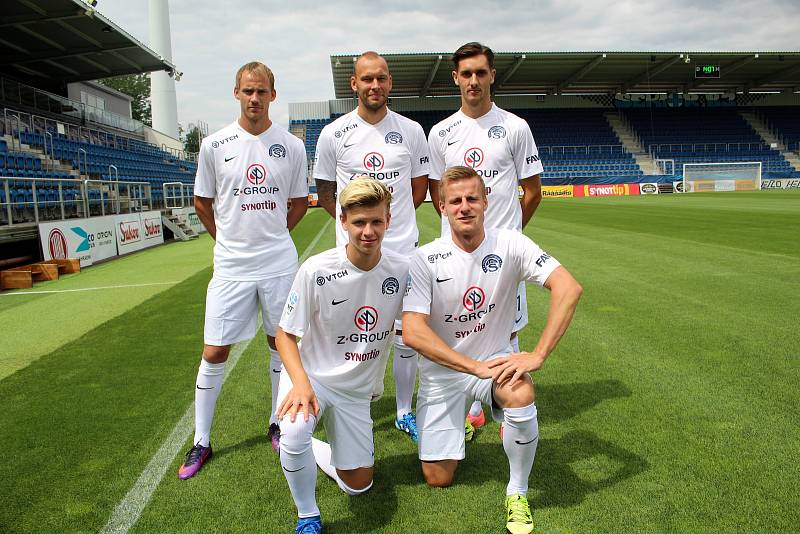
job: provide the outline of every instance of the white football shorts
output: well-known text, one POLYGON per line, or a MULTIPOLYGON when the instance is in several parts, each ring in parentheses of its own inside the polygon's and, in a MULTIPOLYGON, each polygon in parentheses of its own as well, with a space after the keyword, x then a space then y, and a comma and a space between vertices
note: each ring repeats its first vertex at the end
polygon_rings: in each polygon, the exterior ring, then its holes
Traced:
POLYGON ((270 336, 274 336, 289 292, 294 279, 294 274, 253 281, 236 281, 224 280, 212 277, 207 290, 204 336, 204 341, 206 345, 224 346, 253 338, 257 331, 257 317, 260 308, 264 332, 270 336))
MULTIPOLYGON (((374 465, 373 423, 370 413, 370 401, 347 398, 326 387, 313 378, 309 377, 318 401, 320 410, 317 418, 324 426, 332 453, 331 462, 334 467, 343 470, 350 470, 362 467, 370 467, 374 465)), ((291 379, 286 371, 281 370, 278 392, 278 405, 279 407, 292 387, 291 379)))

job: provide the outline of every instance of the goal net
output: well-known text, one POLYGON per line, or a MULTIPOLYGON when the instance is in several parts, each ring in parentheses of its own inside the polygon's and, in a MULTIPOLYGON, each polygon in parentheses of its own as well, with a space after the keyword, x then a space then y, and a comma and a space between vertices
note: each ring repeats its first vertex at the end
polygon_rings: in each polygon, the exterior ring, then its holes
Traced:
POLYGON ((761 190, 762 162, 727 162, 725 163, 683 163, 683 187, 685 192, 722 191, 747 190, 761 190))

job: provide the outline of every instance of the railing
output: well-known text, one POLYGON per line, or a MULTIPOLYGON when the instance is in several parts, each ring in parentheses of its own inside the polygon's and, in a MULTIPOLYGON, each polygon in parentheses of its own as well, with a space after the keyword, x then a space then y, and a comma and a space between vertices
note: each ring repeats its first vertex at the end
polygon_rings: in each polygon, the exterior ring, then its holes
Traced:
POLYGON ((539 146, 539 152, 547 151, 551 156, 554 154, 579 154, 577 153, 587 154, 598 153, 596 154, 611 153, 627 153, 627 150, 624 145, 555 145, 551 146, 539 146))
POLYGON ((760 151, 767 151, 771 148, 761 143, 683 143, 681 144, 651 144, 649 147, 650 154, 655 157, 656 154, 664 151, 671 152, 719 152, 723 151, 728 152, 740 152, 745 150, 760 151))
POLYGON ((38 223, 43 221, 137 212, 150 210, 153 204, 150 184, 143 182, 134 182, 99 180, 82 180, 68 179, 0 177, 0 227, 29 223, 38 223))
POLYGON ((175 209, 193 205, 193 184, 188 184, 181 182, 170 182, 162 184, 164 205, 166 209, 175 209))

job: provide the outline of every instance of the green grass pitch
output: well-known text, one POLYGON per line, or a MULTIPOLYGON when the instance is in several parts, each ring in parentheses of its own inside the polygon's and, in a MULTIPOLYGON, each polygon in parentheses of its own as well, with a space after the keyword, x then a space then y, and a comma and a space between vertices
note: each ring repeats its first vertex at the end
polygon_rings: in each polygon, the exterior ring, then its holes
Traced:
MULTIPOLYGON (((755 192, 545 200, 525 232, 563 263, 583 285, 585 292, 570 330, 536 379, 541 438, 528 495, 539 532, 790 532, 800 526, 800 335, 800 191, 755 192)), ((0 532, 99 532, 191 404, 201 345, 205 287, 211 275, 211 241, 207 236, 198 241, 166 245, 98 266, 56 282, 38 284, 30 291, 107 288, 87 291, 0 295, 0 532)), ((221 392, 212 438, 216 454, 196 478, 180 482, 175 474, 184 453, 176 454, 130 532, 293 532, 295 512, 280 466, 265 437, 269 389, 266 341, 261 333, 244 352, 221 392)), ((350 499, 322 474, 318 475, 318 499, 327 533, 388 533, 503 532, 502 502, 508 470, 495 422, 482 429, 470 445, 453 487, 439 491, 424 486, 412 443, 393 428, 393 381, 388 373, 384 398, 375 404, 376 476, 374 488, 365 496, 350 499)), ((333 245, 333 229, 322 210, 312 210, 293 233, 299 251, 319 252, 333 245)), ((522 336, 522 348, 533 346, 546 312, 546 294, 531 288, 528 293, 531 323, 522 336)), ((439 224, 429 204, 417 211, 422 244, 437 235, 439 224)))

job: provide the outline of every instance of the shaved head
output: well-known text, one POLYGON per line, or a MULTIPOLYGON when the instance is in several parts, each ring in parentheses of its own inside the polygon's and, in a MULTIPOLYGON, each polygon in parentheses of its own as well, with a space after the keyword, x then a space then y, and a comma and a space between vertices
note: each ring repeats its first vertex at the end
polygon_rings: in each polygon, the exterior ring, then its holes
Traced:
POLYGON ((359 67, 368 62, 368 61, 372 61, 377 60, 381 62, 388 73, 388 64, 382 56, 376 52, 372 51, 366 51, 359 56, 354 63, 354 72, 358 74, 359 67))

